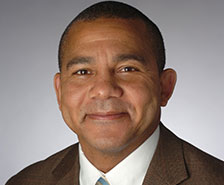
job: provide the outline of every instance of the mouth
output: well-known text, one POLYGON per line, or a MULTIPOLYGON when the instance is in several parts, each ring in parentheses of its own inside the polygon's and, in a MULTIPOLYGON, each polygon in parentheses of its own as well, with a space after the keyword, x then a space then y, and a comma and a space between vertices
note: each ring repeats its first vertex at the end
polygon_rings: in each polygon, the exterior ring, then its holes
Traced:
POLYGON ((96 112, 98 113, 93 113, 85 115, 90 119, 95 120, 113 120, 120 119, 128 115, 128 113, 126 112, 96 112))

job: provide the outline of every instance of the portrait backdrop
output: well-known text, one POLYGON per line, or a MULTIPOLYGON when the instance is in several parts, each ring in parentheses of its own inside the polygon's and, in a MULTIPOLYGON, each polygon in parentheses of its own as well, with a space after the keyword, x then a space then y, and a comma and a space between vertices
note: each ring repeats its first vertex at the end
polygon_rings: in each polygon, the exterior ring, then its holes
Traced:
MULTIPOLYGON (((7 179, 28 165, 43 159, 77 141, 76 137, 65 124, 59 111, 53 86, 53 75, 58 72, 57 59, 57 52, 60 36, 67 25, 81 10, 98 1, 92 0, 40 0, 36 1, 24 0, 0 0, 0 53, 1 59, 0 76, 1 91, 0 104, 0 184, 4 184, 7 179)), ((157 24, 161 31, 165 42, 167 58, 167 67, 174 68, 177 72, 177 84, 173 96, 166 107, 162 109, 162 122, 177 135, 210 154, 224 160, 224 131, 223 117, 224 101, 223 97, 224 91, 224 43, 224 25, 223 21, 224 15, 224 0, 196 0, 192 1, 180 0, 123 0, 127 3, 139 9, 157 24)))

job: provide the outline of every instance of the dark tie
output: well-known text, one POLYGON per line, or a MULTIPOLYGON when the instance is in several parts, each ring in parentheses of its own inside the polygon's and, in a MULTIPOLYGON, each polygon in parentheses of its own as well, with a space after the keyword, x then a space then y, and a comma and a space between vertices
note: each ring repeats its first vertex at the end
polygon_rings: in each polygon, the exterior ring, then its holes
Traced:
POLYGON ((109 184, 105 178, 100 177, 96 183, 95 185, 109 185, 109 184))

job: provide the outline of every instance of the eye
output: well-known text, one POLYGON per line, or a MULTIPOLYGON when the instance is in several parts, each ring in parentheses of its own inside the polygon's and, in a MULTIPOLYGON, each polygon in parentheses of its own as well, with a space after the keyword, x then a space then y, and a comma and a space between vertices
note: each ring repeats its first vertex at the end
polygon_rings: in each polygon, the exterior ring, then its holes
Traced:
POLYGON ((90 75, 91 73, 89 70, 85 69, 81 69, 73 73, 73 75, 90 75))
POLYGON ((130 67, 128 66, 123 68, 119 71, 124 72, 131 72, 140 71, 134 67, 130 67))

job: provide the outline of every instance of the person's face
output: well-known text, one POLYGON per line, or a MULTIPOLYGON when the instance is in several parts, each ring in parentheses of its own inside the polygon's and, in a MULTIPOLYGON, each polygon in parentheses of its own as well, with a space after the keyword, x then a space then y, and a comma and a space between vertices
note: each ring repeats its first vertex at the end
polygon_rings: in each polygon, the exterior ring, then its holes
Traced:
POLYGON ((162 92, 161 81, 156 62, 144 23, 138 20, 108 19, 99 19, 89 22, 81 22, 75 23, 69 31, 63 51, 62 64, 62 70, 61 74, 56 74, 55 79, 55 84, 59 106, 65 121, 70 128, 77 134, 82 147, 83 148, 93 149, 104 152, 113 152, 120 151, 131 145, 138 145, 151 135, 159 123, 160 115, 160 105, 166 103, 168 98, 163 99, 162 92))

